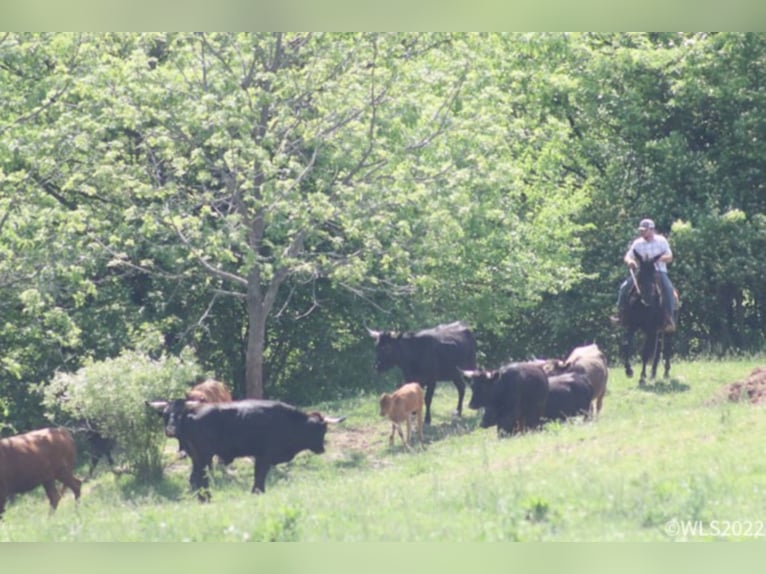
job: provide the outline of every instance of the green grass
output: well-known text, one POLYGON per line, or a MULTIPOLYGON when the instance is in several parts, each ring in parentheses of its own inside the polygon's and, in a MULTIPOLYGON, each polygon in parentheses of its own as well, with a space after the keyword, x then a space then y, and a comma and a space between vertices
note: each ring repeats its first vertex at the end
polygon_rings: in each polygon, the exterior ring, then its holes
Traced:
MULTIPOLYGON (((433 406, 434 425, 426 430, 426 448, 407 453, 399 444, 388 447, 389 425, 377 415, 377 396, 367 396, 318 406, 326 413, 349 415, 340 427, 329 430, 325 455, 304 454, 270 472, 265 496, 251 495, 252 461, 243 458, 235 463, 231 476, 216 470, 211 504, 200 504, 188 493, 189 460, 172 462, 161 485, 137 485, 127 476, 116 477, 105 468, 84 486, 81 502, 76 507, 68 491, 57 512, 50 516, 42 489, 15 498, 0 525, 0 541, 616 541, 672 540, 665 525, 670 521, 766 521, 766 413, 762 407, 714 400, 723 385, 743 378, 762 361, 755 360, 689 362, 674 364, 671 381, 640 389, 617 368, 612 369, 602 415, 596 422, 563 424, 519 437, 498 439, 494 429, 478 429, 479 414, 467 409, 460 421, 450 418, 457 397, 452 385, 439 384, 433 406)), ((174 458, 175 443, 168 442, 168 461, 174 458)), ((713 538, 709 529, 695 540, 713 538)))

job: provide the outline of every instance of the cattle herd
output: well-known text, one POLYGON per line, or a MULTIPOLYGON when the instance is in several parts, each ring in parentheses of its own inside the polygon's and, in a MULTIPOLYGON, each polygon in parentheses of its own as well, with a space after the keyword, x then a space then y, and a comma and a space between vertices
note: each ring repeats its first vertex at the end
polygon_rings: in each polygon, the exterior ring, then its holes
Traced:
MULTIPOLYGON (((394 392, 380 396, 380 415, 388 418, 392 425, 389 443, 393 445, 396 431, 407 449, 411 449, 413 425, 423 445, 423 424, 431 424, 430 409, 436 382, 451 380, 458 390, 457 416, 461 415, 466 384, 471 387, 470 409, 483 409, 481 428, 496 427, 499 435, 512 435, 539 428, 545 423, 574 417, 595 418, 601 410, 608 374, 606 358, 595 344, 576 348, 566 359, 553 359, 511 363, 492 370, 476 368, 476 339, 464 323, 456 322, 421 331, 404 333, 369 331, 375 342, 377 371, 382 372, 398 366, 405 382, 394 392), (406 439, 400 427, 404 422, 407 427, 406 439)), ((208 474, 215 456, 225 465, 240 457, 254 457, 254 478, 252 492, 264 492, 266 477, 272 466, 291 460, 304 449, 321 455, 328 425, 341 422, 346 417, 327 417, 318 412, 307 413, 283 402, 251 399, 235 400, 220 382, 209 380, 191 388, 183 399, 146 401, 146 406, 162 417, 166 436, 178 439, 179 448, 191 458, 190 486, 202 502, 210 499, 208 474)), ((43 485, 53 512, 67 486, 79 500, 81 481, 74 476, 76 449, 72 434, 64 428, 46 428, 0 440, 0 519, 9 497, 43 485), (63 484, 60 492, 56 485, 57 481, 63 484)), ((92 431, 89 438, 97 450, 91 463, 91 471, 101 454, 110 458, 112 443, 92 431)))

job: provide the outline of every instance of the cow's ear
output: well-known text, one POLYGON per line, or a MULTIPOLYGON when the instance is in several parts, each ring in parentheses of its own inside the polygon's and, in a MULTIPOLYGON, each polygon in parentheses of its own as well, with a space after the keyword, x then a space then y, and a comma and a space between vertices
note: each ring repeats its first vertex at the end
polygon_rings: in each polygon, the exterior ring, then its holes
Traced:
POLYGON ((643 260, 643 259, 636 249, 633 249, 633 254, 637 261, 642 262, 643 260))

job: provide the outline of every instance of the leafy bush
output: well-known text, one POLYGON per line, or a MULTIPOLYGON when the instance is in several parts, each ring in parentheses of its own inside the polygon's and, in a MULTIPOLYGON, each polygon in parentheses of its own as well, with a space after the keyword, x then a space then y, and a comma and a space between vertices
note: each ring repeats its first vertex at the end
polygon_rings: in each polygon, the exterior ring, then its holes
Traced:
POLYGON ((85 421, 105 437, 115 439, 129 471, 142 481, 154 481, 162 477, 162 448, 166 439, 160 431, 157 414, 146 407, 145 400, 176 398, 182 396, 201 371, 191 352, 185 351, 179 356, 162 356, 156 360, 138 351, 126 351, 116 358, 87 364, 75 373, 58 373, 48 385, 43 387, 43 402, 48 419, 59 424, 70 424, 76 421, 85 421))

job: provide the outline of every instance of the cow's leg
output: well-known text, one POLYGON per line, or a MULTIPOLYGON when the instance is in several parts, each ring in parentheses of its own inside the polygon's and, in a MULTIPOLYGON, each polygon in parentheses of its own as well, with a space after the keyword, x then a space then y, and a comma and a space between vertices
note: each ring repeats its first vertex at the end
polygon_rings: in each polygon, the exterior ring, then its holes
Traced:
POLYGON ((396 423, 392 423, 391 428, 391 432, 389 438, 389 446, 392 447, 394 443, 394 439, 396 431, 396 423))
POLYGON ((6 501, 5 497, 0 496, 0 520, 2 520, 2 517, 4 513, 6 501))
POLYGON ((193 492, 197 492, 198 498, 201 502, 208 502, 211 497, 209 489, 209 480, 206 470, 212 461, 212 456, 201 457, 195 455, 193 458, 192 472, 190 476, 190 484, 193 492))
POLYGON ((55 478, 43 483, 43 485, 51 507, 50 513, 56 510, 58 503, 60 499, 60 494, 56 486, 55 478))
POLYGON ((397 424, 396 427, 399 435, 405 448, 409 449, 409 445, 407 440, 405 440, 405 437, 402 430, 401 424, 397 424))
POLYGON ((265 481, 268 473, 272 465, 271 462, 263 457, 258 457, 255 459, 254 474, 254 484, 251 493, 265 493, 265 481))
POLYGON ((407 413, 406 420, 407 425, 406 442, 408 445, 411 441, 412 433, 412 413, 407 413))
POLYGON ((459 417, 462 416, 462 410, 465 391, 466 386, 464 381, 458 373, 452 380, 458 392, 458 401, 456 410, 455 415, 459 417))
POLYGON ((95 469, 99 461, 101 455, 93 454, 90 459, 90 463, 88 475, 88 478, 92 478, 95 469))
POLYGON ((417 421, 417 425, 419 436, 421 447, 424 443, 423 430, 423 414, 422 409, 419 409, 416 414, 417 421))
MULTIPOLYGON (((75 500, 79 500, 81 492, 81 486, 82 482, 74 476, 71 471, 67 470, 58 478, 64 485, 66 487, 70 488, 74 494, 75 500)), ((62 486, 62 495, 64 489, 62 486)))
POLYGON ((430 411, 432 399, 435 391, 436 381, 427 381, 423 383, 426 388, 425 403, 426 409, 425 420, 425 424, 431 424, 431 411, 430 411))
POLYGON ((531 422, 534 429, 538 429, 541 428, 545 410, 545 401, 541 402, 533 414, 531 422))

